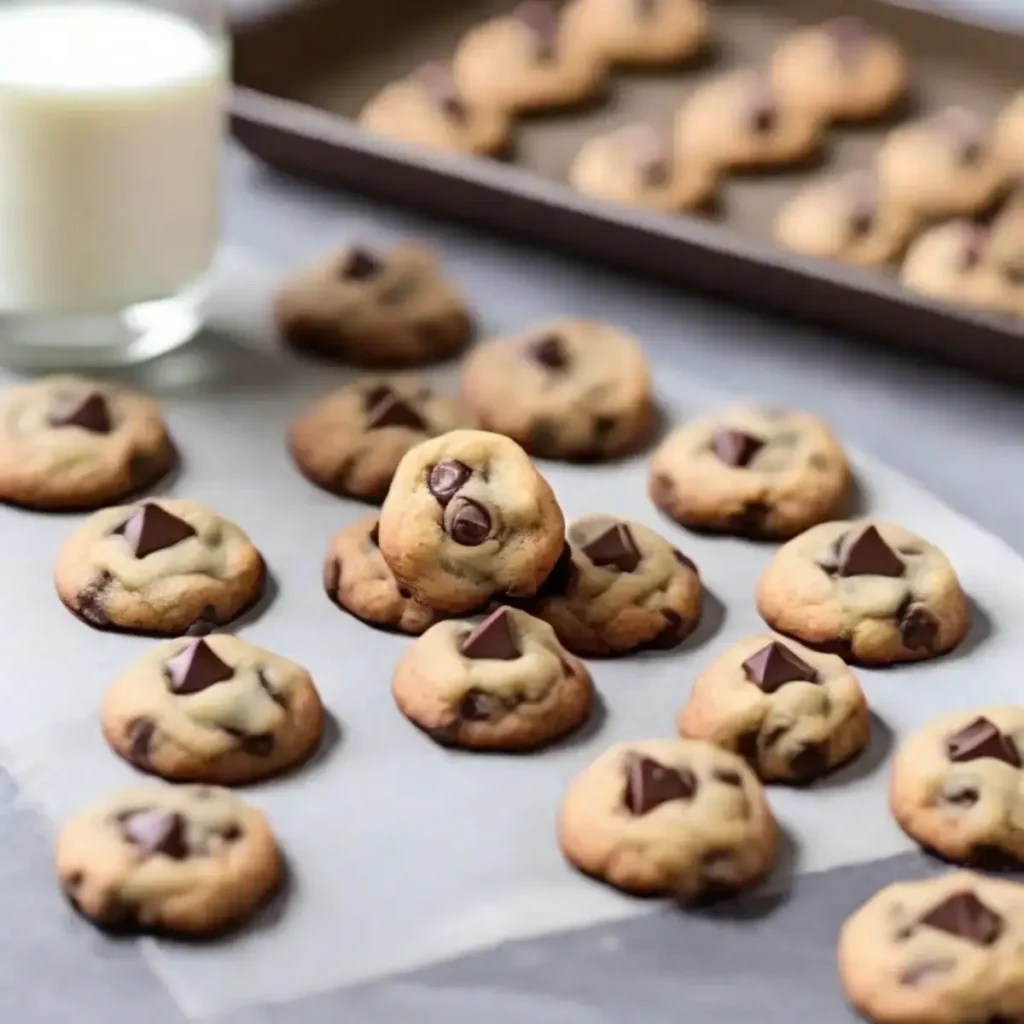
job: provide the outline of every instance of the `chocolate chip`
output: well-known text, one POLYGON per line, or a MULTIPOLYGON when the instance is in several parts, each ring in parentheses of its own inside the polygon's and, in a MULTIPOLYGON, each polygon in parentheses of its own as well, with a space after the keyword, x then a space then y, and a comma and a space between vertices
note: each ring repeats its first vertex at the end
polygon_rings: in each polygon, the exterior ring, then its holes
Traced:
POLYGON ((380 538, 379 533, 380 527, 378 519, 368 533, 368 540, 372 547, 379 549, 380 545, 380 538))
POLYGON ((480 504, 468 498, 456 497, 446 508, 444 518, 444 529, 457 544, 472 547, 484 543, 490 532, 492 524, 489 514, 480 504))
POLYGON ((140 507, 121 525, 113 532, 123 534, 137 559, 142 559, 153 553, 176 545, 196 535, 194 528, 184 521, 152 503, 145 503, 140 507))
POLYGON ((102 570, 94 576, 86 586, 78 594, 76 604, 76 611, 86 621, 96 626, 103 627, 109 625, 109 620, 104 603, 107 592, 113 579, 112 575, 107 570, 102 570))
POLYGON ((592 432, 595 443, 600 444, 606 441, 609 436, 614 432, 618 425, 617 418, 610 416, 596 416, 593 422, 592 432))
POLYGON ((673 549, 673 554, 677 562, 683 567, 694 573, 699 575, 699 569, 693 561, 677 549, 673 549))
POLYGON ((560 336, 554 334, 550 334, 534 340, 528 345, 528 353, 533 360, 551 370, 560 371, 567 369, 570 362, 569 355, 560 336))
POLYGON ((430 62, 419 69, 417 76, 430 101, 448 117, 456 121, 465 122, 468 117, 468 110, 461 97, 455 81, 450 71, 444 64, 437 62, 430 62))
POLYGON ((877 211, 877 201, 873 195, 858 194, 854 196, 851 200, 847 215, 847 222, 850 234, 855 238, 861 238, 870 234, 876 225, 877 211))
POLYGON ((596 567, 613 567, 620 572, 629 573, 636 569, 642 558, 629 527, 623 523, 614 523, 582 546, 582 551, 596 567))
POLYGON ((855 534, 848 534, 841 540, 838 550, 839 559, 835 572, 842 577, 850 577, 862 575, 872 575, 888 577, 902 577, 905 571, 905 564, 885 541, 875 526, 868 525, 855 534))
POLYGON ((554 60, 557 50, 559 24, 558 15, 554 7, 544 0, 525 0, 513 10, 513 15, 527 27, 533 38, 535 60, 541 62, 554 60))
POLYGON ((646 646, 651 649, 660 650, 669 650, 679 645, 692 632, 692 624, 672 609, 662 609, 661 614, 664 620, 664 624, 661 630, 646 646))
POLYGON ((970 807, 975 805, 980 798, 980 794, 977 788, 973 786, 962 786, 958 788, 953 788, 940 794, 941 801, 946 804, 963 807, 970 807))
POLYGON ((431 493, 442 506, 446 507, 458 491, 472 474, 471 468, 460 461, 452 459, 442 461, 431 468, 428 479, 428 488, 431 493))
POLYGON ((138 847, 143 854, 148 855, 162 854, 177 860, 185 859, 189 852, 185 834, 185 820, 179 813, 161 809, 153 809, 134 813, 124 820, 123 827, 126 839, 138 847))
POLYGON ((177 654, 166 663, 165 669, 169 682, 169 688, 174 694, 183 695, 197 693, 234 676, 234 669, 224 663, 204 640, 196 639, 191 641, 177 654))
POLYGON ((472 659, 513 660, 522 656, 522 651, 518 642, 509 607, 501 606, 470 632, 460 645, 459 650, 464 657, 472 659))
POLYGON ((999 937, 1003 930, 1003 920, 1001 916, 989 908, 971 891, 967 890, 951 895, 919 919, 919 923, 947 933, 980 946, 991 946, 999 937))
POLYGON ((408 600, 413 597, 413 593, 409 590, 403 586, 399 585, 397 587, 397 591, 399 595, 402 599, 408 600))
POLYGON ((151 767, 150 754, 152 743, 156 730, 154 723, 150 719, 140 718, 131 723, 128 730, 129 750, 129 758, 133 764, 143 769, 147 770, 151 767))
POLYGON ((461 700, 459 706, 459 718, 470 721, 483 721, 492 718, 501 708, 501 704, 491 695, 476 689, 470 689, 461 700))
POLYGON ((908 597, 897 611, 897 620, 904 645, 911 650, 934 652, 938 629, 938 622, 925 608, 911 605, 912 598, 908 597))
POLYGON ((790 768, 793 779, 799 782, 810 782, 818 778, 825 773, 829 765, 829 753, 827 743, 805 743, 800 746, 790 760, 790 768))
POLYGON ((748 466, 755 456, 765 444, 763 440, 743 431, 727 429, 716 431, 712 439, 712 448, 720 460, 728 466, 740 468, 748 466))
POLYGON ((801 681, 814 683, 818 681, 817 672, 783 644, 778 642, 771 642, 746 659, 742 667, 747 678, 765 693, 773 693, 787 683, 801 681))
POLYGON ((258 734, 260 735, 244 736, 242 739, 242 745, 243 749, 246 753, 256 757, 265 757, 270 755, 274 748, 274 736, 271 734, 258 734))
POLYGON ((365 280, 376 276, 384 270, 384 263, 369 249, 359 246, 352 246, 345 255, 338 269, 341 277, 348 280, 365 280))
POLYGON ((287 708, 288 704, 287 700, 284 694, 276 690, 272 685, 263 670, 257 670, 257 679, 260 686, 274 702, 283 708, 287 708))
POLYGON ((537 599, 566 595, 578 576, 578 571, 572 559, 571 547, 566 543, 554 567, 536 594, 537 599))
POLYGON ((695 796, 698 786, 697 777, 690 771, 672 769, 645 755, 632 753, 627 756, 625 767, 626 777, 625 804, 632 814, 638 816, 644 815, 664 803, 675 800, 690 800, 695 796))
POLYGON ((663 474, 655 474, 651 479, 649 485, 649 494, 656 507, 671 514, 671 509, 675 495, 675 486, 671 478, 663 474))
POLYGON ((900 984, 911 987, 915 987, 932 981, 939 977, 948 973, 955 967, 956 961, 951 958, 934 958, 919 961, 910 964, 903 972, 900 977, 900 984))
POLYGON ((760 80, 755 80, 750 91, 747 110, 749 126, 752 131, 759 134, 766 134, 774 131, 778 124, 780 111, 777 103, 768 85, 760 80))
POLYGON ((738 772, 730 769, 715 769, 712 774, 714 779, 726 785, 738 787, 742 788, 742 779, 738 772))
POLYGON ((236 824, 229 825, 220 833, 222 838, 227 842, 233 842, 238 840, 242 837, 243 832, 240 826, 236 824))
POLYGON ((769 749, 776 745, 786 736, 790 729, 789 725, 780 725, 773 728, 764 733, 763 738, 764 746, 769 749))
POLYGON ((405 427, 418 431, 426 430, 427 424, 415 409, 394 394, 390 394, 380 401, 369 411, 366 425, 369 430, 391 427, 405 427))
POLYGON ((49 416, 49 424, 54 427, 77 427, 91 433, 106 435, 112 431, 112 424, 109 407, 105 398, 99 392, 91 391, 83 394, 63 393, 56 395, 49 416))
POLYGON ((759 733, 755 730, 751 730, 740 734, 737 739, 737 751, 742 758, 751 763, 756 763, 758 758, 759 750, 759 733))
POLYGON ((213 633, 217 625, 216 614, 216 610, 213 605, 207 604, 203 609, 200 615, 187 629, 185 635, 189 637, 204 637, 213 633))
POLYGON ((997 726, 985 717, 980 716, 946 739, 946 752, 951 761, 959 763, 985 758, 997 759, 1017 768, 1023 766, 1017 746, 1011 738, 1001 732, 997 726))
POLYGON ((767 520, 772 510, 770 506, 763 502, 756 501, 745 503, 741 510, 729 517, 729 529, 737 533, 755 537, 760 536, 764 533, 767 520))

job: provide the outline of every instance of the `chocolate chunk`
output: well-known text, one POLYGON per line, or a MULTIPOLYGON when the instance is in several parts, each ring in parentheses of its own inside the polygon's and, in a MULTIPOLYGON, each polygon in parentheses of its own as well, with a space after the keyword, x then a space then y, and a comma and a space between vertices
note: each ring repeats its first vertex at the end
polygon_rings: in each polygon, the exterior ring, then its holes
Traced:
POLYGON ((154 723, 150 719, 141 718, 134 721, 130 726, 128 731, 129 747, 129 758, 133 764, 145 770, 151 768, 150 753, 153 738, 156 732, 154 723))
POLYGON ((519 20, 529 29, 534 41, 534 56, 539 63, 553 60, 556 54, 558 41, 559 23, 558 13, 552 5, 544 0, 525 0, 513 10, 513 16, 519 20))
POLYGON ((99 392, 92 391, 84 394, 63 393, 56 396, 49 417, 49 424, 54 427, 75 426, 94 434, 110 434, 112 425, 108 403, 99 392))
POLYGON ((519 658, 522 654, 517 638, 509 607, 501 606, 470 632, 460 644, 460 652, 464 657, 472 659, 511 660, 519 658))
POLYGON ((872 175, 857 176, 852 186, 847 213, 847 221, 850 234, 855 238, 865 237, 875 228, 878 210, 877 185, 872 175))
POLYGON ((342 278, 349 280, 365 280, 376 276, 384 270, 384 263, 369 249, 359 246, 353 246, 345 255, 339 268, 339 273, 342 278))
POLYGON ((566 543, 554 567, 536 594, 537 599, 558 596, 565 596, 578 577, 578 571, 573 562, 570 544, 566 543))
POLYGON ((185 859, 189 853, 185 832, 185 820, 180 814, 162 809, 154 809, 131 814, 123 823, 125 837, 146 855, 162 854, 177 860, 185 859))
POLYGON ((457 544, 471 547, 481 545, 487 538, 491 529, 491 520, 489 514, 479 503, 467 498, 457 497, 446 508, 444 518, 444 529, 457 544))
POLYGON ((493 717, 501 708, 500 702, 496 700, 494 696, 476 689, 471 689, 464 695, 459 705, 459 717, 468 721, 484 721, 493 717))
POLYGON ((919 923, 947 933, 980 946, 991 946, 999 937, 1003 930, 1003 918, 989 908, 972 892, 967 890, 952 895, 919 919, 919 923))
POLYGON ((909 965, 900 976, 900 983, 905 986, 916 987, 922 984, 930 982, 941 976, 949 973, 955 966, 956 962, 951 958, 936 958, 918 961, 909 965))
POLYGON ((947 791, 943 791, 940 795, 941 801, 946 804, 963 807, 970 807, 976 805, 981 795, 975 786, 953 786, 947 791))
POLYGON ((614 432, 618 425, 617 418, 610 416, 596 416, 593 422, 592 432, 595 443, 600 444, 604 442, 614 432))
POLYGON ((561 338, 557 335, 551 334, 542 337, 531 342, 528 348, 529 355, 536 362, 551 370, 561 371, 568 368, 570 360, 561 338))
POLYGON ((689 770, 676 770, 663 765, 648 756, 633 753, 629 755, 626 762, 626 778, 625 803, 632 814, 638 816, 644 815, 664 803, 675 800, 691 800, 696 793, 698 786, 696 776, 689 770))
POLYGON ((169 682, 169 688, 174 694, 183 695, 199 692, 233 677, 235 671, 220 659, 203 639, 196 639, 191 641, 177 654, 166 663, 165 669, 169 682))
POLYGON ((764 134, 774 131, 778 124, 780 111, 777 103, 769 87, 765 82, 759 80, 754 83, 749 95, 747 112, 750 129, 755 133, 764 134))
POLYGON ((273 734, 257 734, 259 735, 245 736, 242 739, 242 746, 245 752, 256 757, 265 757, 270 755, 273 751, 275 743, 273 734))
POLYGON ((406 427, 419 431, 426 430, 426 423, 420 415, 407 403, 391 393, 369 411, 367 419, 367 429, 377 429, 395 426, 406 427))
POLYGON ((100 570, 78 594, 76 612, 87 622, 99 627, 109 626, 109 619, 104 604, 106 595, 113 578, 111 574, 105 570, 100 570))
POLYGON ((793 778, 799 782, 811 782, 823 775, 829 766, 829 751, 826 743, 805 743, 800 746, 789 762, 793 778))
POLYGON ((391 397, 394 393, 389 385, 383 383, 374 386, 364 393, 363 398, 363 403, 364 409, 368 412, 373 409, 387 398, 391 397))
POLYGON ((889 577, 901 577, 905 571, 905 564, 885 541, 874 525, 865 526, 856 536, 847 535, 843 538, 838 552, 839 558, 836 573, 842 577, 850 577, 862 575, 873 575, 889 577))
POLYGON ((743 661, 743 669, 748 679, 766 693, 773 693, 787 683, 796 681, 817 682, 817 672, 787 647, 781 643, 773 641, 743 661))
POLYGON ((693 628, 692 624, 672 609, 661 609, 664 624, 660 632, 646 644, 647 648, 655 650, 669 650, 677 646, 689 635, 693 628))
POLYGON ((740 468, 748 466, 755 456, 764 445, 764 441, 750 434, 736 430, 724 429, 716 432, 712 440, 712 446, 715 453, 722 462, 729 466, 740 468))
POLYGON ((966 762, 984 758, 994 758, 1019 769, 1022 765, 1021 759, 1017 746, 1010 737, 1002 733, 996 725, 986 718, 980 716, 946 739, 946 753, 952 762, 966 762))
POLYGON ((379 521, 376 521, 368 534, 368 540, 373 547, 379 549, 380 543, 380 539, 379 532, 380 528, 379 521))
POLYGON ((471 468, 460 461, 452 459, 442 461, 434 466, 430 471, 428 479, 428 488, 432 494, 442 506, 446 507, 458 491, 472 474, 471 468))
POLYGON ((468 111, 450 71, 443 63, 431 62, 420 68, 417 76, 425 92, 432 103, 451 119, 462 122, 468 119, 468 111))
POLYGON ((712 774, 714 779, 726 785, 742 788, 742 779, 738 772, 730 769, 715 769, 712 774))
POLYGON ((693 561, 677 549, 673 549, 673 554, 677 562, 683 567, 694 573, 699 575, 699 569, 693 561))
POLYGON ((934 651, 938 628, 938 624, 934 617, 925 609, 919 606, 912 606, 909 597, 897 612, 900 632, 904 645, 911 650, 934 651))
POLYGON ((203 609, 200 615, 187 629, 185 635, 189 637, 204 637, 212 634, 218 624, 216 620, 216 610, 214 606, 207 604, 203 609))
POLYGON ((613 567, 621 572, 628 573, 635 570, 642 558, 631 532, 625 523, 615 523, 581 547, 583 552, 596 567, 613 567))
POLYGON ((639 124, 629 126, 623 130, 622 138, 638 174, 645 185, 652 188, 664 187, 669 181, 671 174, 672 154, 661 135, 650 125, 639 124))
POLYGON ((142 559, 153 553, 171 547, 197 535, 192 526, 153 503, 145 503, 139 508, 120 526, 113 532, 123 534, 137 559, 142 559))

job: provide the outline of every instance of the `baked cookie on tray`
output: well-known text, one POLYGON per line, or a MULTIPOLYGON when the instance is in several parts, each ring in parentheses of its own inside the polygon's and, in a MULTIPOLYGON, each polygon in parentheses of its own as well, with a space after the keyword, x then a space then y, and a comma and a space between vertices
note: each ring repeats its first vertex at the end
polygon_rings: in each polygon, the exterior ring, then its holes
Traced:
POLYGON ((181 635, 189 631, 209 631, 212 627, 230 622, 259 599, 264 588, 265 570, 263 559, 246 534, 239 527, 200 502, 178 499, 160 499, 100 510, 87 519, 60 549, 54 571, 55 586, 64 605, 86 623, 98 628, 157 634, 181 635))
POLYGON ((838 656, 812 651, 797 642, 767 633, 742 638, 699 674, 687 702, 677 717, 677 727, 683 737, 706 740, 743 756, 762 780, 808 784, 858 755, 869 743, 870 711, 856 677, 838 656))
POLYGON ((156 400, 113 382, 102 382, 69 375, 49 376, 0 393, 0 501, 43 510, 82 510, 98 508, 154 485, 175 465, 177 455, 156 400))
POLYGON ((633 894, 671 896, 692 904, 727 896, 767 875, 773 868, 778 830, 760 783, 743 759, 714 745, 696 740, 657 739, 619 743, 604 752, 572 782, 563 800, 558 821, 559 844, 568 860, 583 872, 633 894))
POLYGON ((238 924, 251 915, 281 881, 283 862, 274 837, 262 814, 227 790, 214 787, 149 784, 121 791, 73 816, 61 829, 56 845, 56 868, 60 886, 76 910, 104 930, 133 932, 140 931, 186 935, 212 935, 238 924))
POLYGON ((962 641, 968 629, 968 605, 952 564, 936 546, 895 524, 863 520, 830 522, 814 527, 784 545, 765 569, 757 585, 757 609, 770 627, 811 647, 840 655, 845 661, 879 665, 927 659, 950 651, 962 641))
POLYGON ((404 715, 441 745, 484 750, 526 750, 546 745, 582 725, 589 716, 593 699, 593 684, 586 666, 562 647, 550 626, 520 610, 502 605, 477 625, 460 620, 437 623, 410 646, 396 668, 392 685, 393 698, 404 715))
POLYGON ((673 431, 653 455, 649 485, 650 498, 659 509, 684 526, 760 538, 787 538, 829 517, 842 502, 849 488, 850 472, 845 453, 827 425, 815 415, 800 410, 739 405, 700 417, 673 431))
POLYGON ((286 345, 305 354, 366 366, 399 367, 419 365, 449 357, 463 348, 471 338, 473 322, 464 297, 443 272, 433 252, 417 243, 402 243, 382 253, 361 245, 348 246, 318 259, 297 271, 280 289, 273 304, 276 323, 286 345))

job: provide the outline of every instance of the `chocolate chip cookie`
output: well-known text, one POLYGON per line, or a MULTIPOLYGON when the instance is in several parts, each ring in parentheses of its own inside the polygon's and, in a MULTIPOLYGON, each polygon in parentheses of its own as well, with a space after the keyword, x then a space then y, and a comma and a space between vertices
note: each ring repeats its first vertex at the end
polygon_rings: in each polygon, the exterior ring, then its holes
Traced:
POLYGON ((75 909, 102 928, 117 931, 145 931, 191 935, 215 934, 241 922, 277 887, 282 875, 282 859, 273 835, 263 816, 229 791, 215 787, 150 784, 117 792, 112 798, 89 807, 65 823, 56 842, 56 869, 61 887, 75 909))
POLYGON ((491 341, 472 350, 462 367, 462 398, 480 426, 514 439, 534 456, 576 460, 593 460, 618 456, 635 449, 648 438, 656 421, 647 362, 639 345, 629 336, 611 325, 585 320, 569 319, 546 323, 518 336, 491 341))
POLYGON ((893 884, 881 890, 846 921, 839 938, 838 961, 842 983, 853 1006, 878 1024, 1009 1024, 1024 1017, 1024 985, 1019 951, 1024 940, 1024 884, 957 871, 941 877, 893 884))
POLYGON ((140 769, 170 780, 186 780, 222 784, 242 783, 275 775, 309 758, 319 742, 323 728, 323 709, 316 689, 307 671, 297 664, 232 636, 220 634, 205 638, 181 639, 160 643, 140 658, 108 688, 101 710, 103 735, 115 752, 140 769))
POLYGON ((629 65, 660 65, 677 63, 693 57, 705 49, 711 35, 711 19, 706 5, 700 0, 574 0, 565 16, 572 27, 598 53, 611 62, 629 65))
POLYGON ((97 508, 153 485, 175 465, 176 454, 158 405, 152 398, 112 382, 103 382, 65 375, 47 377, 0 393, 0 501, 41 510, 80 510, 97 508))
POLYGON ((681 525, 754 537, 787 538, 829 517, 842 502, 848 490, 850 474, 845 454, 827 425, 817 416, 800 410, 753 407, 734 407, 700 417, 671 433, 653 456, 648 492, 656 506, 681 525))
POLYGON ((591 713, 593 682, 584 664, 563 649, 550 626, 520 610, 502 605, 478 625, 453 620, 436 624, 407 649, 393 676, 392 693, 401 712, 442 745, 487 750, 525 750, 545 745, 582 725, 591 713))
POLYGON ((494 433, 462 430, 422 443, 404 456, 381 511, 378 546, 399 583, 419 601, 438 612, 456 613, 474 610, 500 595, 519 598, 534 596, 554 567, 564 547, 564 519, 551 488, 517 443, 494 433))
POLYGON ((428 63, 408 77, 389 84, 371 98, 363 108, 358 119, 360 125, 371 132, 397 140, 449 152, 488 156, 499 155, 508 149, 512 132, 511 118, 500 107, 469 104, 462 95, 450 71, 443 63, 428 63))
POLYGON ((461 350, 470 340, 473 327, 467 304, 456 286, 445 277, 435 256, 420 244, 403 243, 383 253, 359 244, 332 253, 300 269, 281 287, 274 304, 275 319, 285 344, 302 353, 366 366, 399 367, 418 365, 446 358, 461 350))
POLYGON ((688 637, 700 622, 702 590, 698 569, 690 559, 652 529, 608 515, 593 515, 576 520, 568 529, 567 552, 546 583, 539 598, 529 606, 534 613, 552 625, 565 647, 583 656, 617 654, 645 647, 665 649, 675 647, 688 637))
POLYGON ((423 381, 414 377, 389 378, 369 377, 330 391, 293 423, 289 435, 289 449, 300 471, 315 484, 332 493, 376 503, 382 502, 398 464, 409 449, 426 439, 469 424, 459 401, 437 393, 423 381))
POLYGON ((338 606, 371 625, 415 635, 421 634, 439 618, 431 609, 415 600, 410 593, 395 580, 380 551, 378 534, 379 520, 377 515, 368 515, 342 529, 331 539, 324 564, 323 581, 325 592, 338 606))
POLYGON ((865 698, 856 677, 839 657, 810 650, 796 642, 766 633, 746 637, 732 646, 699 675, 685 705, 677 717, 677 728, 684 737, 707 740, 746 758, 762 780, 805 784, 813 781, 853 758, 868 745, 871 718, 865 698))
POLYGON ((55 585, 64 605, 88 624, 98 628, 157 634, 179 635, 229 622, 260 598, 265 581, 264 561, 243 530, 199 502, 176 499, 161 499, 96 511, 63 545, 55 567, 55 585))
POLYGON ((805 532, 781 548, 762 574, 757 589, 757 609, 770 627, 816 649, 838 654, 846 661, 880 665, 931 658, 950 651, 960 643, 968 628, 967 602, 951 563, 937 547, 897 525, 864 520, 826 523, 805 532))
POLYGON ((711 744, 693 740, 663 739, 620 743, 605 752, 574 780, 562 802, 558 828, 561 847, 568 860, 583 872, 633 894, 673 896, 686 902, 700 902, 728 895, 768 874, 774 864, 777 828, 760 783, 742 758, 711 744))

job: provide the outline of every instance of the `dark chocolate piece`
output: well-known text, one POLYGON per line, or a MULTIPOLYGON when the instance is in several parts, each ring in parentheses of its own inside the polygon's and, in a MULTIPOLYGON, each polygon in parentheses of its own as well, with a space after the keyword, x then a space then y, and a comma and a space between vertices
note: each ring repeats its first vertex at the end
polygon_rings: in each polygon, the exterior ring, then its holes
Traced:
POLYGON ((339 275, 346 280, 365 280, 376 276, 384 270, 384 262, 370 250, 361 246, 352 246, 345 255, 339 268, 339 275))
POLYGON ((787 683, 801 681, 814 683, 818 681, 817 672, 782 643, 773 641, 743 661, 743 669, 748 679, 766 693, 773 693, 787 683))
POLYGON ((680 565, 694 573, 699 575, 699 571, 698 568, 694 562, 680 551, 676 549, 673 552, 675 558, 680 565))
POLYGON ((994 758, 1019 769, 1022 765, 1020 754, 1016 745, 1010 737, 1002 733, 996 725, 986 718, 980 716, 946 739, 946 749, 949 759, 954 762, 966 762, 984 758, 994 758))
POLYGON ((152 809, 131 814, 123 821, 124 836, 147 856, 162 854, 177 860, 185 859, 189 853, 185 835, 185 820, 180 814, 162 809, 152 809))
POLYGON ((460 644, 460 652, 464 657, 472 659, 511 660, 519 658, 522 654, 516 635, 509 608, 502 606, 490 615, 470 632, 460 644))
POLYGON ((153 553, 176 545, 196 535, 194 528, 187 523, 153 503, 145 503, 132 514, 115 532, 123 535, 131 548, 136 558, 141 559, 153 553))
POLYGON ((534 41, 534 56, 539 63, 553 60, 557 54, 559 26, 559 16, 553 5, 543 0, 524 0, 513 10, 513 16, 522 22, 530 31, 534 41))
POLYGON ((625 574, 634 571, 642 559, 632 534, 627 525, 623 523, 615 523, 581 547, 583 552, 596 567, 614 567, 625 574))
POLYGON ((129 758, 132 763, 143 769, 148 770, 151 764, 149 755, 153 738, 156 732, 155 724, 149 719, 141 718, 134 721, 130 726, 128 732, 129 746, 129 758))
POLYGON ((468 721, 484 721, 494 717, 501 708, 501 703, 492 695, 476 689, 471 689, 464 695, 459 705, 459 717, 468 721))
POLYGON ((275 742, 273 734, 257 734, 259 735, 245 736, 242 739, 242 746, 245 752, 256 757, 264 757, 269 756, 273 751, 275 742))
POLYGON ((54 427, 63 427, 74 426, 94 434, 110 434, 112 425, 108 403, 99 392, 91 391, 83 394, 64 393, 56 395, 49 416, 49 424, 54 427))
POLYGON ((715 453, 722 462, 729 466, 740 468, 748 466, 765 442, 754 436, 739 430, 722 429, 716 432, 712 440, 712 446, 715 453))
POLYGON ((919 924, 931 927, 980 946, 990 946, 998 939, 1003 930, 1003 920, 1001 916, 989 908, 972 892, 968 890, 951 895, 919 919, 919 924))
POLYGON ((541 337, 530 343, 528 350, 531 358, 547 368, 553 370, 565 370, 568 366, 570 361, 561 338, 557 335, 552 334, 541 337))
POLYGON ((777 126, 780 112, 778 104, 768 85, 764 81, 758 80, 753 83, 750 93, 747 111, 750 129, 759 134, 766 134, 773 131, 777 126))
POLYGON ((390 394, 368 411, 367 429, 377 429, 394 426, 406 427, 418 431, 426 430, 426 423, 416 410, 394 394, 390 394))
POLYGON ((444 529, 454 541, 460 545, 473 547, 482 544, 487 538, 491 529, 491 519, 485 508, 475 501, 462 497, 456 497, 445 510, 444 521, 444 529))
POLYGON ((217 683, 232 678, 234 674, 233 668, 224 663, 204 640, 197 639, 191 641, 177 654, 166 663, 165 669, 171 691, 179 695, 191 694, 204 690, 217 683))
POLYGON ((644 815, 664 803, 673 800, 691 800, 697 792, 698 784, 696 776, 690 771, 672 769, 647 756, 633 753, 627 756, 625 802, 632 815, 644 815))
POLYGON ((443 507, 447 506, 451 500, 473 472, 470 467, 458 460, 450 459, 436 464, 430 471, 428 479, 428 488, 432 494, 443 507))
POLYGON ((460 94, 453 76, 448 68, 440 62, 431 62, 421 67, 417 74, 419 80, 430 101, 448 117, 456 121, 465 122, 468 117, 468 110, 460 94))
POLYGON ((885 541, 874 525, 867 525, 857 535, 844 537, 838 549, 839 557, 835 572, 842 577, 851 577, 861 575, 873 575, 889 577, 901 577, 905 571, 905 564, 885 541))
POLYGON ((664 624, 660 632, 645 645, 647 649, 656 650, 669 650, 677 646, 691 634, 695 624, 685 619, 673 609, 663 608, 661 612, 664 624))
POLYGON ((938 622, 925 608, 911 604, 912 598, 908 597, 896 614, 903 643, 909 650, 922 650, 933 653, 938 631, 938 622))

